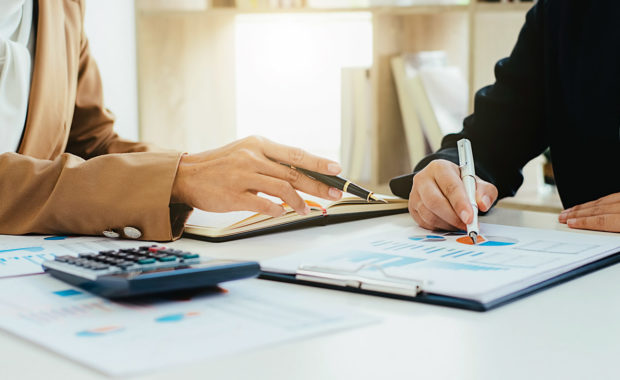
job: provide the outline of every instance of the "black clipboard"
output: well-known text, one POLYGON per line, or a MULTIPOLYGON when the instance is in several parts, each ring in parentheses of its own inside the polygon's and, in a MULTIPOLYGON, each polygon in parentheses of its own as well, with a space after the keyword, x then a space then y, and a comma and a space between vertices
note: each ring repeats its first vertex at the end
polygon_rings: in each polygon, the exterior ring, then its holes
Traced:
POLYGON ((270 280, 311 286, 383 297, 429 304, 445 306, 474 311, 487 311, 523 298, 536 293, 598 270, 615 264, 620 262, 620 251, 611 255, 601 259, 574 269, 570 271, 551 278, 513 293, 485 303, 474 300, 441 295, 439 294, 427 293, 422 290, 415 296, 409 296, 384 292, 362 289, 354 287, 347 287, 297 279, 295 274, 285 274, 262 271, 258 278, 270 280))

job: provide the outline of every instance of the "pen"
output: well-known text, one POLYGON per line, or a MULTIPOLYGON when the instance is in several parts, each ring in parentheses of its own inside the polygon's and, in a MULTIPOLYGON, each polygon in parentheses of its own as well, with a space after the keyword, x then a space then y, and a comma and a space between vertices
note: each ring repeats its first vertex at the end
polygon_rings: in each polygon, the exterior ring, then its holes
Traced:
POLYGON ((476 191, 475 168, 470 140, 466 139, 462 139, 457 142, 459 161, 459 166, 461 178, 464 184, 470 203, 472 207, 474 216, 472 222, 467 225, 467 234, 472 240, 473 244, 476 244, 479 233, 478 224, 478 208, 475 196, 476 191))
POLYGON ((346 179, 339 176, 327 175, 301 168, 290 166, 292 165, 282 164, 300 172, 309 177, 325 184, 361 198, 369 202, 372 201, 381 201, 375 197, 373 192, 367 190, 358 185, 357 185, 346 179))

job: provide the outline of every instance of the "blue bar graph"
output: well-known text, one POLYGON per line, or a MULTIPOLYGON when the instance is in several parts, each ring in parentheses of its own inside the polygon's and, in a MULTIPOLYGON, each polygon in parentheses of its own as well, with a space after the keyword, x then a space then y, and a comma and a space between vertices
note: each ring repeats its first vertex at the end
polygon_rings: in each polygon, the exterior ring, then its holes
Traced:
POLYGON ((461 271, 459 270, 476 271, 493 271, 506 270, 505 268, 501 268, 485 266, 467 264, 463 263, 459 263, 440 261, 431 261, 424 264, 424 268, 425 267, 450 270, 461 271))
POLYGON ((446 257, 454 255, 460 252, 464 252, 461 250, 457 250, 459 251, 456 251, 442 255, 441 257, 446 257))

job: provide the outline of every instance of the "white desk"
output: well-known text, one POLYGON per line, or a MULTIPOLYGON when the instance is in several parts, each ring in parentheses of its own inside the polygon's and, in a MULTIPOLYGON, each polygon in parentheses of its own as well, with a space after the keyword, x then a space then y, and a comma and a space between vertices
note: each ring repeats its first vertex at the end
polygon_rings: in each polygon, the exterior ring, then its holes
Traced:
MULTIPOLYGON (((287 287, 301 296, 313 292, 321 292, 343 303, 383 317, 382 322, 365 327, 275 346, 142 376, 146 379, 344 379, 585 379, 619 378, 620 336, 620 266, 616 265, 485 313, 475 312, 389 299, 273 282, 272 286, 287 287)), ((205 243, 183 239, 171 245, 199 250, 207 255, 259 259, 281 255, 289 250, 326 242, 347 235, 364 234, 383 218, 296 231, 219 244, 205 243)), ((0 331, 0 379, 100 379, 102 375, 7 333, 0 331)), ((557 223, 557 215, 497 208, 481 221, 493 223, 560 229, 567 228, 557 223)), ((390 216, 403 223, 410 223, 408 215, 390 216)))

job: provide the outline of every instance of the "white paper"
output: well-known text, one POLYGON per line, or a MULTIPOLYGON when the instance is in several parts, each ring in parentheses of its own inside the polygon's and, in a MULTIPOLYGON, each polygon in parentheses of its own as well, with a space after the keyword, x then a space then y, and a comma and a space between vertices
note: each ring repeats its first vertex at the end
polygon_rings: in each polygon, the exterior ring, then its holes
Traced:
POLYGON ((373 278, 392 278, 422 282, 425 292, 476 300, 485 303, 535 284, 620 251, 620 237, 585 234, 485 224, 481 224, 481 232, 489 241, 474 246, 461 243, 456 239, 470 239, 465 236, 430 232, 418 227, 386 226, 377 228, 377 234, 371 236, 324 247, 320 247, 286 256, 265 261, 261 265, 263 270, 267 271, 293 274, 300 265, 309 265, 323 269, 352 273, 373 278))
POLYGON ((123 248, 129 248, 153 244, 148 242, 131 240, 119 240, 97 237, 39 236, 24 236, 0 235, 0 278, 7 277, 43 273, 41 263, 46 260, 53 260, 56 256, 65 255, 75 256, 81 253, 123 248))
POLYGON ((325 295, 305 294, 300 298, 296 290, 274 282, 259 280, 242 280, 222 285, 228 292, 213 292, 189 298, 156 300, 128 303, 116 303, 96 297, 46 275, 5 279, 1 281, 3 290, 0 294, 0 327, 109 375, 126 375, 186 363, 345 328, 363 325, 377 320, 326 302, 325 295))

